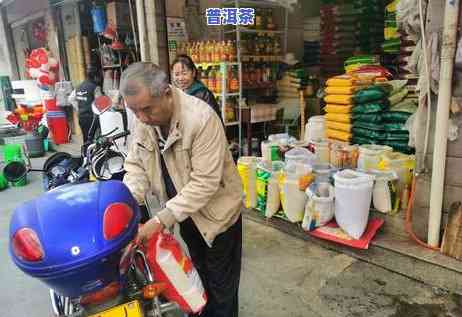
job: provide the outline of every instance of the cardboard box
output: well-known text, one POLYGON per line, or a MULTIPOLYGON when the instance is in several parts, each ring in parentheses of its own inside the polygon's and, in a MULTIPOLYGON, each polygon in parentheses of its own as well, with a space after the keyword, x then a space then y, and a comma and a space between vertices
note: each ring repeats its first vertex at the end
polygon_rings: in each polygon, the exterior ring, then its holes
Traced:
POLYGON ((108 3, 106 8, 107 12, 107 16, 108 22, 114 26, 118 29, 122 28, 126 29, 131 27, 130 14, 129 4, 127 3, 115 1, 108 3))

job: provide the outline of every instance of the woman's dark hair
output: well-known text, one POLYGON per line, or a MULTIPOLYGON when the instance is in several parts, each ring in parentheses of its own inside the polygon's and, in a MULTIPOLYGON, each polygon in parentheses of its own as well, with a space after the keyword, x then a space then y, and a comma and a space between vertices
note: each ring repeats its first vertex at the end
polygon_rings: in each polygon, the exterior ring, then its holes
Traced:
POLYGON ((173 69, 174 65, 178 64, 179 63, 194 73, 194 79, 196 79, 197 81, 198 73, 197 68, 192 60, 188 55, 180 54, 181 55, 177 55, 171 65, 171 69, 173 69))

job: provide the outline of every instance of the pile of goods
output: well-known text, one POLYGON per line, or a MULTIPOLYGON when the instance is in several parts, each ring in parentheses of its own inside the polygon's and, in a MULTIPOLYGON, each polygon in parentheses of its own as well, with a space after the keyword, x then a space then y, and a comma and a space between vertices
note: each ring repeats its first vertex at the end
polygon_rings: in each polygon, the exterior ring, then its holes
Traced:
POLYGON ((350 142, 352 138, 352 114, 355 101, 354 97, 357 91, 366 85, 371 84, 371 80, 367 78, 363 78, 349 75, 341 75, 330 78, 326 83, 327 87, 325 90, 326 96, 323 98, 326 103, 325 111, 328 113, 325 115, 326 121, 326 134, 327 138, 346 142, 350 142))
POLYGON ((286 135, 273 135, 262 143, 262 157, 241 157, 238 161, 238 170, 243 183, 244 193, 244 204, 246 208, 253 209, 266 218, 277 217, 292 223, 300 223, 304 230, 309 231, 336 223, 344 236, 350 239, 361 239, 369 223, 370 207, 380 212, 393 214, 406 207, 415 161, 415 157, 395 152, 391 147, 374 145, 355 146, 320 139, 323 134, 319 131, 323 125, 319 121, 312 124, 309 134, 312 141, 303 145, 286 135))
POLYGON ((354 0, 354 5, 357 15, 357 42, 359 50, 363 52, 374 52, 379 51, 383 42, 384 17, 383 14, 384 9, 382 0, 354 0))
POLYGON ((46 112, 48 128, 52 134, 53 140, 55 144, 60 144, 67 143, 69 139, 69 129, 65 113, 57 104, 56 96, 54 90, 54 86, 58 79, 58 72, 59 66, 57 60, 44 48, 39 48, 31 51, 30 55, 26 60, 26 69, 31 78, 36 79, 40 91, 43 107, 45 108, 46 112))
POLYGON ((321 5, 321 30, 320 63, 325 77, 342 73, 344 59, 355 51, 356 45, 356 37, 355 35, 357 18, 355 9, 353 4, 339 4, 335 5, 329 4, 321 5))
POLYGON ((386 6, 385 11, 384 39, 385 39, 384 43, 382 44, 382 48, 384 52, 389 53, 399 53, 401 43, 400 38, 400 34, 398 30, 397 24, 396 13, 396 8, 399 0, 395 0, 386 6))
POLYGON ((305 18, 304 25, 304 48, 303 63, 307 66, 315 66, 319 65, 320 57, 320 17, 314 17, 310 18, 305 18))

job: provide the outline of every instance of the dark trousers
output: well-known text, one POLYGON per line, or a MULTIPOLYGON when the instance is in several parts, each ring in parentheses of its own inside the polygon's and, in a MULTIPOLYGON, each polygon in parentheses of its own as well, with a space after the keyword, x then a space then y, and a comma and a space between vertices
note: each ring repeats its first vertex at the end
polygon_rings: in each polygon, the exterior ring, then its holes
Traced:
POLYGON ((189 218, 180 224, 180 231, 181 235, 188 247, 191 258, 201 278, 208 296, 208 302, 200 317, 237 317, 239 309, 238 300, 238 294, 240 278, 242 249, 242 217, 240 217, 237 222, 226 231, 217 236, 211 248, 208 247, 193 221, 189 218))
POLYGON ((100 127, 99 122, 99 118, 95 116, 91 115, 79 115, 79 125, 82 131, 83 138, 84 144, 88 142, 92 142, 96 134, 96 132, 100 127))

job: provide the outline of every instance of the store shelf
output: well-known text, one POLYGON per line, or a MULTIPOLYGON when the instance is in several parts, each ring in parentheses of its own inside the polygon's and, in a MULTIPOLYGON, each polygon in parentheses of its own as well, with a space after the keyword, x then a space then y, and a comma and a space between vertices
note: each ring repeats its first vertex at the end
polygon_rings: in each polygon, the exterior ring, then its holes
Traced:
POLYGON ((239 121, 235 121, 231 122, 227 122, 223 123, 226 125, 224 126, 230 126, 239 125, 239 121))
POLYGON ((252 60, 252 62, 277 62, 282 60, 283 58, 283 56, 275 55, 241 55, 241 58, 242 62, 250 62, 248 61, 252 60))
MULTIPOLYGON (((274 2, 263 0, 238 0, 238 4, 241 5, 247 5, 266 8, 276 8, 281 7, 281 4, 274 2)), ((237 4, 235 0, 228 0, 224 1, 223 5, 233 5, 237 4)))
MULTIPOLYGON (((255 33, 274 34, 282 34, 285 32, 283 31, 277 30, 253 29, 241 28, 243 27, 239 28, 239 32, 244 33, 255 33)), ((225 30, 224 33, 227 34, 233 33, 237 31, 237 28, 234 28, 230 30, 225 30)))
POLYGON ((120 65, 107 65, 102 67, 104 68, 102 69, 108 69, 119 68, 122 66, 120 65))
POLYGON ((207 62, 205 63, 195 63, 195 64, 197 68, 202 67, 200 68, 206 69, 209 67, 222 66, 220 65, 232 66, 236 66, 240 64, 237 62, 207 62))
MULTIPOLYGON (((240 95, 238 92, 236 93, 228 93, 224 94, 225 97, 236 97, 240 95)), ((223 95, 222 93, 214 93, 214 96, 218 98, 221 97, 223 97, 223 95)))

